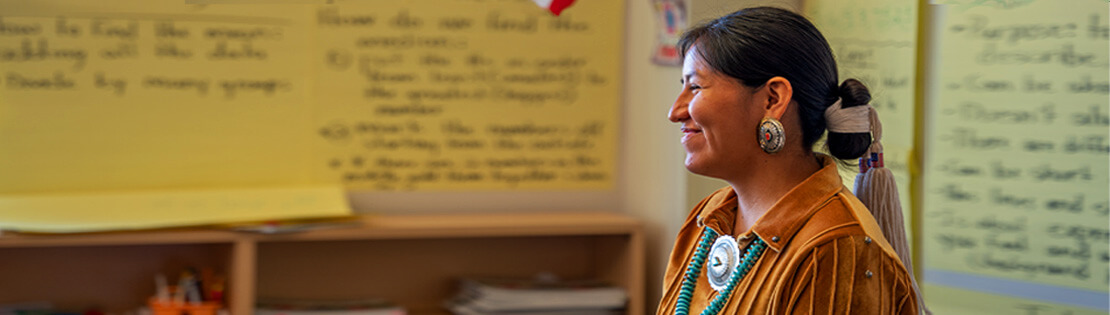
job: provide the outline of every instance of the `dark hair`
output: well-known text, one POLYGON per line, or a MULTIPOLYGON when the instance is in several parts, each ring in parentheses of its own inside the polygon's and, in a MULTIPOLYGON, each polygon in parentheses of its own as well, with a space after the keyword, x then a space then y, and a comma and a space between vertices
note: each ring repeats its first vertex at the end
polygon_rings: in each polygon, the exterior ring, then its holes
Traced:
MULTIPOLYGON (((711 68, 732 78, 749 87, 761 86, 774 76, 787 78, 794 90, 793 98, 797 103, 803 135, 803 145, 810 149, 826 130, 825 110, 840 97, 844 108, 866 104, 870 101, 870 95, 865 86, 857 80, 849 79, 838 87, 837 66, 828 43, 814 25, 798 14, 782 9, 771 7, 756 7, 744 9, 694 27, 683 34, 678 43, 679 49, 684 55, 693 45, 697 47, 698 56, 711 68)), ((852 159, 863 155, 870 145, 871 137, 869 133, 830 133, 828 140, 830 154, 841 159, 852 159)))

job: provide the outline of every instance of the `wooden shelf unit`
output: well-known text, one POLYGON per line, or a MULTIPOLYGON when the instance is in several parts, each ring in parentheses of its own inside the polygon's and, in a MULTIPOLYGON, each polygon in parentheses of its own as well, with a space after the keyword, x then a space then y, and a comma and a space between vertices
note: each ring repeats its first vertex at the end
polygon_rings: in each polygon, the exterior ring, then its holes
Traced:
POLYGON ((530 277, 544 271, 566 279, 598 278, 625 288, 629 296, 626 314, 644 314, 645 243, 640 222, 627 216, 602 212, 557 213, 367 215, 359 218, 360 226, 274 235, 245 233, 217 230, 178 230, 69 235, 0 235, 0 304, 31 301, 49 301, 59 308, 80 309, 128 310, 143 304, 154 291, 153 276, 161 272, 169 276, 189 266, 211 266, 229 275, 229 308, 234 315, 251 314, 257 297, 294 298, 337 298, 382 297, 404 306, 412 314, 447 314, 442 303, 454 294, 457 278, 471 276, 530 277))

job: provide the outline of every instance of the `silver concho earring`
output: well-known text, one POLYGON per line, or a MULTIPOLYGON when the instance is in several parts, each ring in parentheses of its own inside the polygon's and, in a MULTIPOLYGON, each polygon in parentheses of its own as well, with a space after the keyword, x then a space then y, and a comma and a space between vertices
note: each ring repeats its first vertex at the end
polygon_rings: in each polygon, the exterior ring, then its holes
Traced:
POLYGON ((781 123, 776 119, 771 117, 763 118, 759 126, 757 135, 761 149, 768 153, 775 153, 779 151, 784 147, 785 139, 784 129, 781 123))

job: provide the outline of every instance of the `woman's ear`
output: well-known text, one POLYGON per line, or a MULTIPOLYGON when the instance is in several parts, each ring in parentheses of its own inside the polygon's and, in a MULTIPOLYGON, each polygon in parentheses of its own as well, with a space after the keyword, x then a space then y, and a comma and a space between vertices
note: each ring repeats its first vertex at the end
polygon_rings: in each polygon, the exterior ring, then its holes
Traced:
POLYGON ((764 117, 771 117, 781 121, 792 99, 793 92, 792 87, 789 81, 783 77, 779 76, 775 76, 767 81, 764 86, 767 90, 765 109, 765 113, 764 117))

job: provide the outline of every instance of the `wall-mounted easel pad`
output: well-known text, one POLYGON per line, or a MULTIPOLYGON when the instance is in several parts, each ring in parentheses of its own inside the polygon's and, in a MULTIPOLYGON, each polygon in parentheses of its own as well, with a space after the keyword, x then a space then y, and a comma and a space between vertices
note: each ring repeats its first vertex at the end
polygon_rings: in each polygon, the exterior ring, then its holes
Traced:
POLYGON ((417 1, 314 4, 184 4, 172 1, 120 1, 92 3, 61 1, 5 2, 0 24, 0 192, 15 193, 243 186, 313 183, 341 183, 352 189, 423 190, 605 189, 612 187, 615 167, 623 7, 620 1, 580 2, 557 17, 529 2, 417 1))

